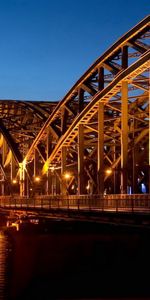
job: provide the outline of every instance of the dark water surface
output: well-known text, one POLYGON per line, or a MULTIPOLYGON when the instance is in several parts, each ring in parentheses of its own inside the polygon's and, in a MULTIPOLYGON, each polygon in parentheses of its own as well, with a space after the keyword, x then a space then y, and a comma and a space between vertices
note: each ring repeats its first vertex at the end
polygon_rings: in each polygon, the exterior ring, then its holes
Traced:
POLYGON ((146 299, 150 299, 150 233, 149 229, 132 228, 121 226, 88 223, 56 220, 47 222, 40 227, 39 225, 27 226, 18 232, 14 231, 9 232, 7 237, 1 231, 0 238, 0 299, 18 300, 43 299, 146 299))
POLYGON ((11 251, 8 239, 7 237, 1 229, 0 230, 0 300, 7 299, 8 299, 8 274, 8 267, 9 255, 9 251, 11 251))

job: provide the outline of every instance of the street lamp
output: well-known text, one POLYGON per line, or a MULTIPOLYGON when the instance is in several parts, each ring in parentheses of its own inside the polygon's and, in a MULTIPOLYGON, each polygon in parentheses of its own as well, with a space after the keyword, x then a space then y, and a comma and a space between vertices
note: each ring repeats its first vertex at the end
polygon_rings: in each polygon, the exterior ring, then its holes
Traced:
POLYGON ((106 171, 105 171, 107 175, 110 175, 112 173, 112 169, 106 169, 106 171))
POLYGON ((36 176, 35 179, 36 182, 40 182, 40 177, 38 176, 36 176))
POLYGON ((13 184, 16 184, 17 182, 16 178, 15 180, 14 178, 12 181, 13 184))
POLYGON ((66 180, 70 179, 71 175, 70 173, 66 172, 64 175, 64 177, 66 180))

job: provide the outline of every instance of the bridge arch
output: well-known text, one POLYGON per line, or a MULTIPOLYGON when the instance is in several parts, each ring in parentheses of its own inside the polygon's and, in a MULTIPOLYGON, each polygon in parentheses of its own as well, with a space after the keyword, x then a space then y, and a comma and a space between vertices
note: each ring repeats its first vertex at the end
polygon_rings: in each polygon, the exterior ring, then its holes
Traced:
POLYGON ((29 190, 44 194, 59 194, 110 193, 127 193, 129 188, 132 193, 136 192, 136 184, 139 190, 141 183, 146 185, 147 192, 149 192, 148 182, 149 164, 149 152, 148 148, 149 140, 149 77, 148 72, 150 55, 149 51, 150 23, 150 16, 148 16, 124 35, 101 56, 94 63, 81 77, 61 101, 54 107, 52 111, 44 120, 43 124, 39 130, 35 135, 33 141, 25 152, 21 163, 20 174, 21 195, 25 195, 29 190), (36 182, 36 177, 40 177, 40 182, 36 182), (144 157, 144 164, 140 167, 141 162, 144 157))

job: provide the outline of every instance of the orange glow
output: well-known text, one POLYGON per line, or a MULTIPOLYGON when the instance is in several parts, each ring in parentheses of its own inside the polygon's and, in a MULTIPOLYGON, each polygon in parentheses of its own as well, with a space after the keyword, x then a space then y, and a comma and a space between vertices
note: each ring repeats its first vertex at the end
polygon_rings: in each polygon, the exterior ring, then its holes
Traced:
POLYGON ((40 181, 40 177, 38 175, 36 178, 35 176, 35 181, 38 182, 40 181))
POLYGON ((17 182, 16 178, 15 180, 14 178, 12 181, 13 184, 16 184, 17 182))
POLYGON ((64 175, 64 178, 67 179, 65 180, 70 179, 71 175, 70 173, 66 172, 64 175))
POLYGON ((110 175, 112 173, 112 169, 107 169, 106 172, 107 175, 110 175))

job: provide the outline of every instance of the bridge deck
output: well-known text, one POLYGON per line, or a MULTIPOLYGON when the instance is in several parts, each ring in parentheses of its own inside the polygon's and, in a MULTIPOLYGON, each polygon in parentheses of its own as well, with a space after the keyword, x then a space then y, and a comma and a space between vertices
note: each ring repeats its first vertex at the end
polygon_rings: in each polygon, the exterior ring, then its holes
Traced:
POLYGON ((121 195, 107 195, 102 197, 101 195, 97 195, 63 196, 58 195, 54 196, 46 195, 36 196, 32 198, 13 196, 0 196, 0 208, 20 209, 20 208, 37 210, 42 209, 42 210, 61 209, 84 211, 96 211, 119 212, 141 212, 150 213, 150 194, 143 194, 125 195, 121 195))

